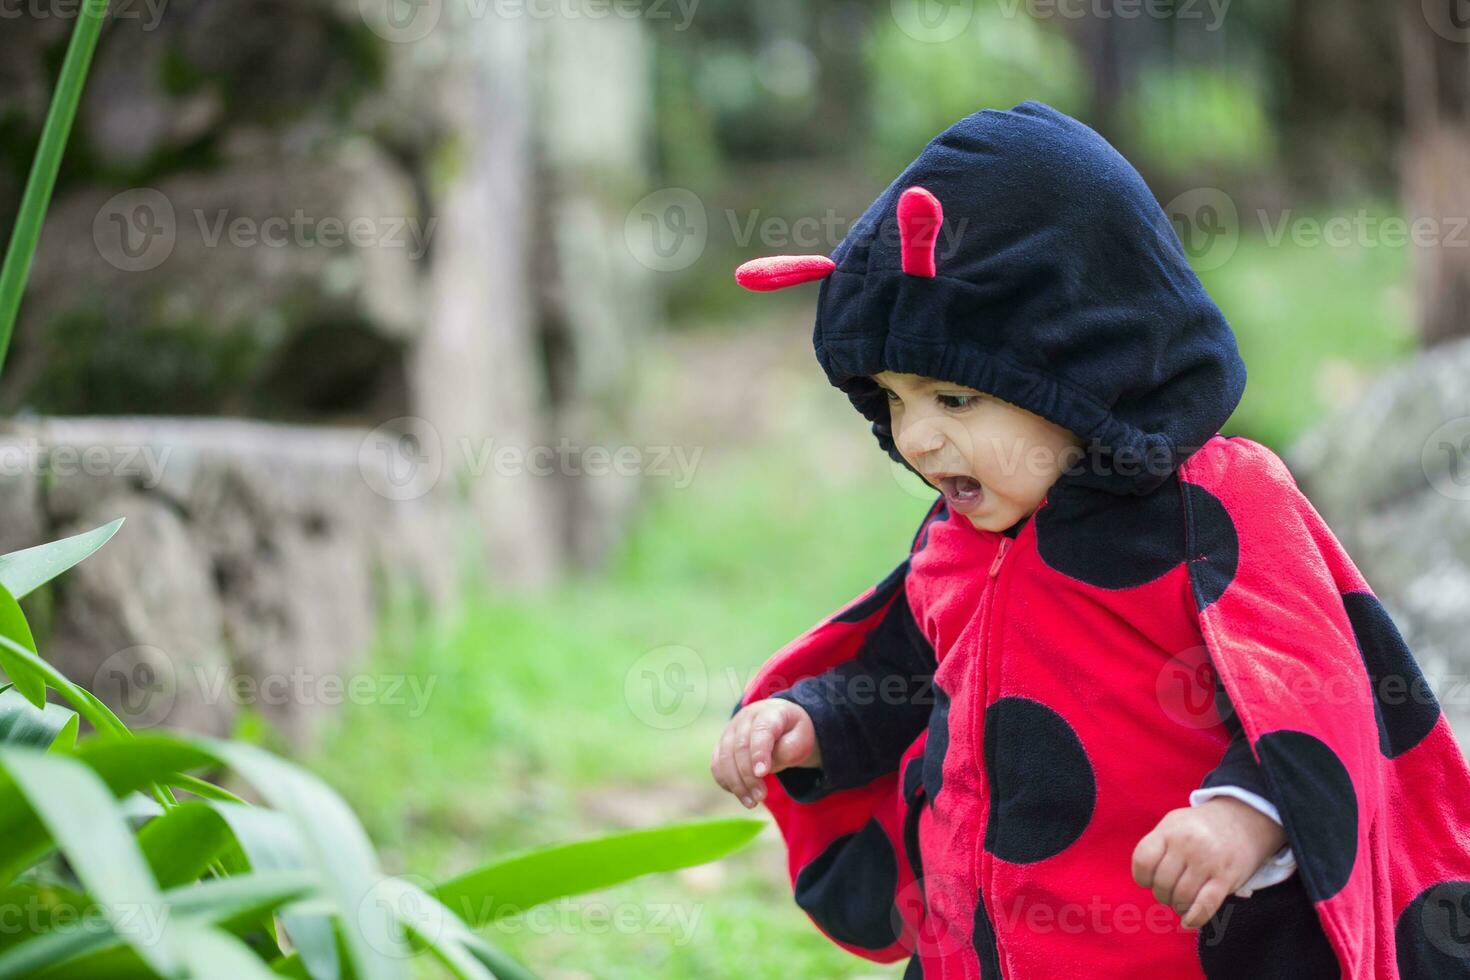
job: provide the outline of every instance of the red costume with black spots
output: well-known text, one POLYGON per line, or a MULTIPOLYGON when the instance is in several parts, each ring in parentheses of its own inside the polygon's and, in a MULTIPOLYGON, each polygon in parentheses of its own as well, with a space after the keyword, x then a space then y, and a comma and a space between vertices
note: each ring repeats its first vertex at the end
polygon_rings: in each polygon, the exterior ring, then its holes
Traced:
POLYGON ((1189 269, 1172 229, 1136 172, 1092 130, 1047 106, 1028 102, 1006 112, 977 112, 939 135, 869 209, 833 254, 748 262, 737 277, 752 289, 822 281, 814 340, 819 360, 897 461, 884 398, 868 376, 886 369, 949 380, 992 393, 1084 436, 1090 454, 1055 483, 1037 510, 1003 534, 979 529, 937 502, 922 521, 907 557, 884 580, 771 656, 735 706, 779 695, 812 707, 823 767, 767 775, 765 801, 785 838, 796 901, 832 941, 881 963, 910 957, 909 978, 1429 978, 1470 977, 1470 773, 1439 706, 1392 619, 1278 457, 1258 442, 1219 435, 1246 381, 1230 328, 1189 269), (1234 734, 1250 747, 1265 794, 1278 809, 1299 872, 1280 883, 1228 898, 1211 922, 1195 932, 1132 880, 1130 857, 1139 840, 1218 768, 1234 734))

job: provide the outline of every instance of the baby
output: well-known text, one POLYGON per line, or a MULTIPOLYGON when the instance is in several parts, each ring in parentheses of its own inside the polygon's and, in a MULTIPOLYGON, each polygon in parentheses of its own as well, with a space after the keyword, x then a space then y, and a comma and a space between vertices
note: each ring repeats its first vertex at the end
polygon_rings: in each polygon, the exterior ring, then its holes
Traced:
MULTIPOLYGON (((894 441, 906 462, 941 492, 948 510, 981 529, 1003 533, 1026 520, 1034 512, 1083 442, 1076 434, 1023 409, 965 386, 914 375, 882 372, 872 377, 887 398, 894 441), (1022 467, 1006 461, 1028 460, 1022 467)), ((1139 844, 1133 855, 1134 879, 1181 915, 1187 928, 1203 926, 1230 893, 1251 894, 1246 884, 1286 842, 1275 807, 1247 790, 1222 783, 1223 771, 1232 760, 1228 756, 1206 782, 1220 791, 1197 795, 1195 806, 1171 810, 1139 844)), ((832 714, 820 691, 808 685, 809 696, 783 692, 743 707, 728 724, 710 763, 716 781, 750 808, 765 796, 763 776, 793 767, 821 768, 822 755, 812 716, 802 705, 805 699, 825 721, 832 714)), ((1247 743, 1238 735, 1230 746, 1238 754, 1233 772, 1253 765, 1247 743)), ((1294 868, 1287 851, 1270 867, 1294 868)), ((1284 878, 1284 874, 1261 875, 1252 886, 1284 878)))
POLYGON ((1442 939, 1422 909, 1470 893, 1470 859, 1458 845, 1470 823, 1470 774, 1402 636, 1277 457, 1257 442, 1218 434, 1242 394, 1246 376, 1230 328, 1189 267, 1172 228, 1136 171, 1092 130, 1048 106, 1030 101, 1005 112, 979 111, 937 136, 868 209, 831 256, 785 256, 746 263, 736 279, 757 291, 821 280, 814 345, 823 369, 869 422, 880 447, 939 491, 905 558, 882 582, 775 653, 746 688, 710 760, 714 779, 749 807, 765 803, 783 832, 796 901, 842 947, 882 963, 911 956, 907 978, 1467 976, 1470 951, 1446 974, 1442 939), (1405 786, 1437 786, 1433 805, 1403 810, 1405 786), (1387 678, 1416 694, 1390 702, 1379 694, 1387 678))

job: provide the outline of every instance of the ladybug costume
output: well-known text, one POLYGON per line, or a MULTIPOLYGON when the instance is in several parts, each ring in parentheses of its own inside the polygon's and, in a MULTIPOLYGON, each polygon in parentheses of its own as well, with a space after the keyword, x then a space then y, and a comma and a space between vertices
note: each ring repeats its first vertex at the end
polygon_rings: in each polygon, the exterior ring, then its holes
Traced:
POLYGON ((899 463, 883 394, 869 376, 887 370, 948 380, 988 392, 1078 433, 1087 454, 1056 481, 1036 511, 1003 533, 979 529, 937 501, 922 521, 907 556, 884 580, 773 654, 734 707, 776 695, 802 703, 813 716, 823 765, 767 775, 765 800, 784 838, 795 900, 832 941, 879 963, 910 957, 906 977, 961 978, 1433 978, 1470 977, 1470 772, 1438 703, 1389 615, 1279 458, 1259 443, 1218 433, 1244 391, 1245 371, 1228 325, 1191 270, 1172 228, 1138 173, 1093 130, 1044 104, 972 114, 936 137, 868 209, 830 256, 786 256, 745 263, 736 279, 753 290, 821 281, 813 346, 829 378, 868 420, 881 447, 899 463), (1131 878, 1131 852, 1164 814, 1230 772, 1276 806, 1298 871, 1276 884, 1228 897, 1211 922, 1194 931, 1131 878))

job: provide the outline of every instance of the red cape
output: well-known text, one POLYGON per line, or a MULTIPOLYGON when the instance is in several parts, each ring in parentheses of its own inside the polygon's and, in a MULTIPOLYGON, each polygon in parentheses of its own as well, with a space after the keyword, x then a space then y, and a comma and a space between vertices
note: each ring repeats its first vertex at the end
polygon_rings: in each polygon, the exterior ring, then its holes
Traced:
POLYGON ((797 803, 775 775, 766 777, 767 805, 785 839, 796 900, 834 943, 880 963, 912 955, 908 976, 937 978, 1224 977, 1470 978, 1470 771, 1404 639, 1354 564, 1275 454, 1252 440, 1214 436, 1150 495, 1117 495, 1060 480, 1013 541, 933 507, 905 560, 887 579, 771 656, 744 692, 743 705, 852 659, 894 603, 905 602, 936 655, 935 710, 892 770, 865 784, 797 803), (1212 702, 1216 671, 1254 748, 1299 864, 1298 874, 1247 899, 1231 896, 1211 923, 1193 932, 1130 877, 1135 844, 1218 763, 1228 737, 1212 702))

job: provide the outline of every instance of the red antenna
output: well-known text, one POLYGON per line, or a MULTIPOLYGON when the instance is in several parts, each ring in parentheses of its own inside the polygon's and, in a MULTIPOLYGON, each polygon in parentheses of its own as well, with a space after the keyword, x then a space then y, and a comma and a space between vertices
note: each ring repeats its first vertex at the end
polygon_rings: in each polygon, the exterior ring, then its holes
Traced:
POLYGON ((903 192, 897 206, 901 245, 901 261, 903 273, 932 279, 936 274, 935 247, 944 214, 939 201, 930 191, 914 185, 903 192))
POLYGON ((756 291, 770 291, 825 278, 830 275, 835 267, 834 261, 826 256, 814 255, 787 255, 754 259, 740 265, 735 272, 736 282, 748 289, 756 291))
MULTIPOLYGON (((936 276, 936 242, 943 218, 942 206, 934 195, 923 187, 915 186, 905 190, 898 201, 897 210, 901 241, 901 263, 903 272, 914 276, 932 278, 936 276)), ((741 286, 754 291, 771 291, 827 278, 835 270, 835 263, 830 257, 818 255, 785 255, 759 258, 745 262, 736 269, 735 278, 741 286)))

